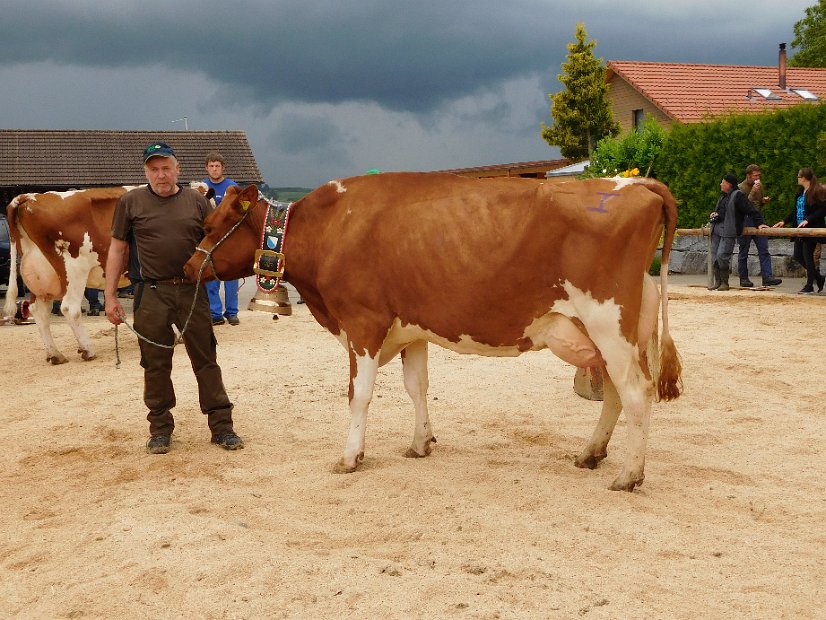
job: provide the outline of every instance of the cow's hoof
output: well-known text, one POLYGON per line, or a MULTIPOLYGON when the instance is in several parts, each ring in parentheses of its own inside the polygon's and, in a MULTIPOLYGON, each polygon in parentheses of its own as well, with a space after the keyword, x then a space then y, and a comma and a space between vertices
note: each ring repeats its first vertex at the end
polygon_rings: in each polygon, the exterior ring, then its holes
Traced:
POLYGON ((352 473, 356 471, 359 463, 364 459, 364 452, 358 454, 355 461, 352 465, 347 463, 343 458, 337 462, 333 469, 333 473, 341 474, 352 473))
POLYGON ((420 454, 411 447, 404 453, 404 458, 424 458, 430 455, 430 450, 428 449, 425 454, 420 454))
POLYGON ((638 486, 642 485, 644 478, 643 474, 639 478, 627 479, 620 475, 610 486, 610 490, 617 491, 626 491, 631 492, 638 486))
POLYGON ((57 354, 59 355, 54 355, 47 357, 47 361, 53 365, 58 365, 69 362, 67 358, 61 354, 57 354))
POLYGON ((578 456, 575 460, 575 466, 579 468, 595 469, 598 465, 600 461, 606 458, 607 454, 596 455, 590 454, 586 456, 585 454, 578 456))
POLYGON ((404 458, 423 458, 427 457, 431 454, 432 450, 432 444, 437 442, 436 437, 431 437, 425 444, 424 453, 419 453, 415 448, 411 446, 404 454, 404 458))
POLYGON ((80 354, 82 359, 85 361, 90 361, 96 359, 96 354, 90 352, 82 349, 78 349, 78 353, 80 354))

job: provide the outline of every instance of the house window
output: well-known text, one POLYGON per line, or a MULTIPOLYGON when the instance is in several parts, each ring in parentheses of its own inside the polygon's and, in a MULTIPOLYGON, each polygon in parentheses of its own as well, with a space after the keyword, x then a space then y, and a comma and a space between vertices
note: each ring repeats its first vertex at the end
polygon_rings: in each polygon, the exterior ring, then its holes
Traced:
POLYGON ((800 88, 792 88, 791 91, 795 93, 805 100, 814 101, 818 101, 819 97, 808 90, 800 88))
POLYGON ((765 100, 781 100, 781 97, 774 93, 768 88, 751 88, 748 92, 747 98, 753 101, 753 100, 757 99, 757 96, 761 97, 765 100))
POLYGON ((644 111, 641 109, 636 109, 632 111, 632 126, 634 130, 638 130, 642 125, 644 118, 644 111))

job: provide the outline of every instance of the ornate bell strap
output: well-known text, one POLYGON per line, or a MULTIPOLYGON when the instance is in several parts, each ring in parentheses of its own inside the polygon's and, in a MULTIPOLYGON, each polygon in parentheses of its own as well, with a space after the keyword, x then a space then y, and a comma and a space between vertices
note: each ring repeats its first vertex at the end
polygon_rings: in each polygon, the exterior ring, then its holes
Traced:
POLYGON ((267 200, 268 206, 265 216, 260 249, 256 250, 253 269, 256 274, 257 288, 263 292, 271 293, 278 287, 283 276, 285 264, 285 258, 283 251, 286 236, 291 204, 273 203, 267 200))

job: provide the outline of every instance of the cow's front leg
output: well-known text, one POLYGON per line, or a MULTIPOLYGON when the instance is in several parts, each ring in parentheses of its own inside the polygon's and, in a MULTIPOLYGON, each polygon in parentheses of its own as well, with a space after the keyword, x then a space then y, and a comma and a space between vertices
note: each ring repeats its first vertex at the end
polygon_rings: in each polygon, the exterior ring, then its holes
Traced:
POLYGON ((69 360, 57 349, 50 330, 51 301, 38 298, 29 307, 36 324, 46 352, 46 360, 54 365, 65 363, 69 360))
POLYGON ((415 411, 415 426, 412 444, 404 456, 410 458, 418 458, 428 456, 431 452, 431 444, 436 442, 432 429, 427 408, 428 372, 428 348, 427 341, 421 340, 408 345, 402 352, 403 375, 405 388, 413 402, 415 411))
POLYGON ((349 348, 351 375, 349 393, 351 420, 348 436, 343 455, 334 468, 335 473, 350 473, 356 470, 358 463, 362 461, 364 457, 365 434, 368 409, 371 401, 378 369, 378 357, 358 356, 349 348))
POLYGON ((603 372, 603 403, 600 418, 589 442, 575 461, 576 467, 594 469, 607 455, 607 447, 617 422, 622 406, 621 402, 613 382, 607 372, 603 372))
POLYGON ((78 344, 77 351, 85 362, 96 358, 95 347, 82 324, 82 314, 81 309, 87 274, 77 275, 69 270, 71 263, 67 263, 67 272, 69 276, 68 286, 61 303, 61 311, 70 327, 78 344))

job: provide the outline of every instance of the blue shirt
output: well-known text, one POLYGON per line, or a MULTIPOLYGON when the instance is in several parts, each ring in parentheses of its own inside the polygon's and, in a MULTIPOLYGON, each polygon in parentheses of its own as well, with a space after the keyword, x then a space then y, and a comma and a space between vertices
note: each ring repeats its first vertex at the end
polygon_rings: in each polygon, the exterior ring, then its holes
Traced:
POLYGON ((225 177, 220 183, 215 183, 209 178, 204 179, 205 183, 214 190, 215 194, 214 198, 216 206, 218 206, 222 200, 229 186, 237 186, 238 184, 234 181, 225 177))

